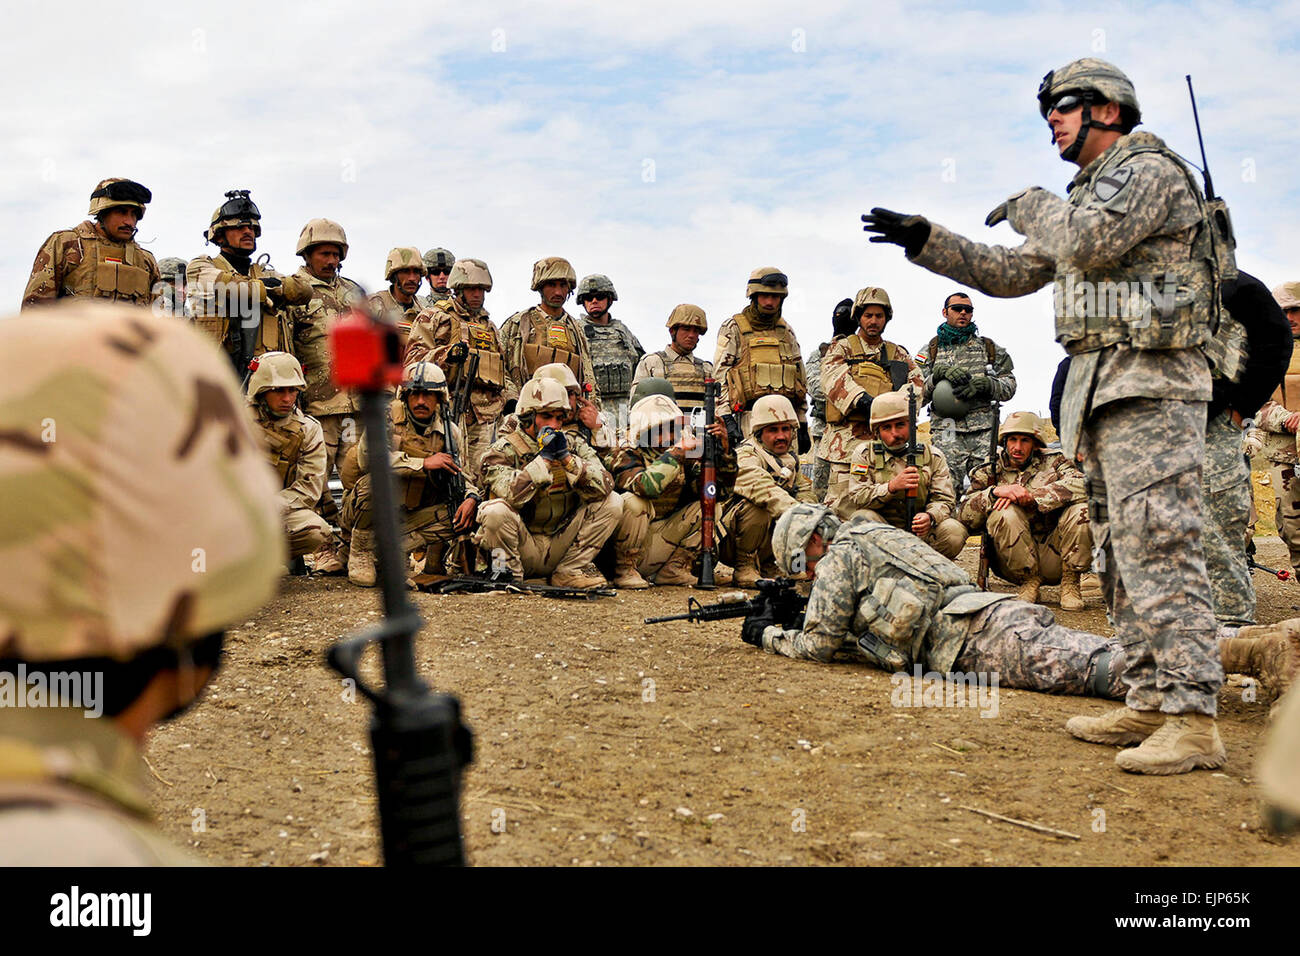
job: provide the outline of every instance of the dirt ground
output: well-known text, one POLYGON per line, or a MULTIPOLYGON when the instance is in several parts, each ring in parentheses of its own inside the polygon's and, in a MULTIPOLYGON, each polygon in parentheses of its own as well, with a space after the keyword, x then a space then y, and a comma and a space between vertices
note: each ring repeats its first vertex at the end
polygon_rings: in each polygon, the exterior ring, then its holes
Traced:
MULTIPOLYGON (((514 595, 415 596, 427 624, 418 641, 419 668, 433 687, 459 695, 477 747, 463 790, 462 815, 468 858, 475 865, 905 864, 910 865, 1298 865, 1300 841, 1275 839, 1261 828, 1252 776, 1268 709, 1237 678, 1222 692, 1220 728, 1230 759, 1222 771, 1161 778, 1126 775, 1113 766, 1116 749, 1077 742, 1062 730, 1068 716, 1105 710, 1099 700, 1000 690, 996 708, 893 707, 890 675, 859 664, 819 665, 766 655, 740 642, 738 622, 644 626, 642 617, 683 611, 690 589, 664 588, 587 602, 514 595), (1040 824, 1078 837, 1051 835, 992 820, 966 807, 1040 824)), ((369 705, 348 700, 342 682, 323 662, 324 647, 377 617, 379 596, 338 579, 294 578, 271 604, 229 636, 228 662, 203 702, 182 719, 155 732, 148 749, 162 829, 213 863, 244 865, 379 865, 368 729, 369 705)), ((1300 586, 1256 575, 1261 622, 1300 615, 1300 586)), ((1095 596, 1084 611, 1060 614, 1064 623, 1106 633, 1106 618, 1095 596)), ((1284 546, 1276 537, 1258 539, 1260 561, 1285 564, 1284 546)), ((969 544, 961 562, 973 571, 976 551, 969 544)))

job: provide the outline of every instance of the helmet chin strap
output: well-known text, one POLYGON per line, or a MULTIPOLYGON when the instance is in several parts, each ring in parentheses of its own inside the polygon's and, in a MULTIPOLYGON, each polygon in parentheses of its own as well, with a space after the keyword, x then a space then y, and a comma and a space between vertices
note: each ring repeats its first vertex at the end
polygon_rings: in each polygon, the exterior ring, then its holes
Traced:
MULTIPOLYGON (((1081 123, 1079 131, 1073 142, 1060 155, 1063 161, 1076 162, 1082 151, 1090 129, 1095 128, 1101 130, 1124 132, 1122 127, 1118 124, 1104 123, 1094 121, 1091 114, 1094 96, 1093 91, 1084 91, 1083 99, 1081 123)), ((1055 134, 1052 141, 1055 143, 1055 134)))

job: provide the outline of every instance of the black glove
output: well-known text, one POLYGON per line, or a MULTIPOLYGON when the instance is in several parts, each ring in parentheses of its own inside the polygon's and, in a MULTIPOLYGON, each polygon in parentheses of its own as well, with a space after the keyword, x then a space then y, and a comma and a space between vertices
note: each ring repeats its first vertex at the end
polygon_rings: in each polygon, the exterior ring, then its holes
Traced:
POLYGON ((870 411, 873 399, 868 393, 864 392, 855 401, 851 409, 852 412, 859 413, 869 416, 870 411))
POLYGON ((737 448, 744 440, 744 436, 741 430, 739 419, 733 414, 723 415, 721 420, 726 430, 730 447, 733 449, 737 448))
POLYGON ((864 214, 861 218, 865 224, 864 231, 876 234, 869 237, 869 241, 875 243, 890 243, 902 246, 909 258, 915 257, 924 247, 930 235, 931 229, 929 222, 922 216, 903 214, 879 207, 874 207, 869 214, 864 214))
POLYGON ((798 448, 799 454, 805 454, 809 452, 812 446, 810 434, 806 423, 800 423, 797 430, 798 440, 798 448))
POLYGON ((764 613, 750 615, 745 618, 742 631, 742 641, 755 647, 762 648, 763 642, 763 633, 767 626, 772 626, 776 623, 773 618, 764 613))
POLYGON ((538 442, 541 456, 544 460, 551 461, 561 460, 567 456, 568 450, 567 440, 564 432, 553 428, 548 427, 541 430, 538 436, 538 442))
POLYGON ((276 289, 282 287, 282 281, 280 278, 272 276, 267 276, 259 278, 265 288, 270 289, 276 289))
POLYGON ((954 394, 965 401, 992 394, 992 383, 988 376, 983 374, 977 374, 969 377, 968 383, 954 390, 954 394))
POLYGON ((955 366, 945 366, 945 378, 952 384, 955 393, 969 384, 972 377, 970 372, 965 369, 955 366))
POLYGON ((468 345, 463 342, 457 342, 448 350, 446 361, 450 364, 461 364, 468 358, 469 350, 468 345))

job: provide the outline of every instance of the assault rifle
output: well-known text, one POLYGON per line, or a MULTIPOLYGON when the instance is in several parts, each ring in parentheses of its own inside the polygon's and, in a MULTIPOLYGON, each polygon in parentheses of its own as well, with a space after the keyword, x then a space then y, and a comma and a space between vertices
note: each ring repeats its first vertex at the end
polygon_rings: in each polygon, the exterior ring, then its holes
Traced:
MULTIPOLYGON (((917 412, 916 393, 912 387, 908 387, 908 441, 905 448, 906 466, 914 469, 917 465, 917 457, 920 450, 917 443, 917 425, 916 420, 917 412)), ((906 491, 905 499, 906 511, 906 529, 911 532, 916 508, 917 488, 909 487, 906 491)))
POLYGON ((585 589, 560 587, 547 584, 531 584, 515 580, 512 575, 507 572, 484 575, 447 576, 430 574, 417 576, 414 580, 418 590, 431 593, 444 594, 501 592, 506 593, 527 593, 554 598, 591 600, 597 597, 613 597, 616 592, 613 588, 585 589))
POLYGON ((713 378, 705 378, 703 454, 700 487, 701 515, 701 567, 697 587, 707 590, 715 588, 714 571, 716 556, 714 535, 717 491, 718 439, 709 431, 715 421, 718 384, 713 378))
POLYGON ((797 592, 797 582, 790 578, 759 579, 755 585, 760 594, 747 600, 743 592, 733 592, 714 604, 704 605, 694 598, 688 599, 688 611, 682 614, 643 619, 646 625, 683 620, 695 623, 754 616, 768 618, 784 628, 801 628, 807 598, 797 592))
MULTIPOLYGON (((993 549, 993 541, 988 531, 987 522, 981 538, 980 558, 977 574, 977 586, 982 590, 987 590, 988 575, 993 549)), ((990 480, 995 486, 997 482, 998 432, 1000 428, 1000 401, 995 399, 992 403, 994 423, 990 436, 989 454, 990 480)), ((986 374, 992 379, 993 367, 991 363, 986 365, 986 374)), ((962 497, 962 489, 957 489, 958 498, 962 497)))

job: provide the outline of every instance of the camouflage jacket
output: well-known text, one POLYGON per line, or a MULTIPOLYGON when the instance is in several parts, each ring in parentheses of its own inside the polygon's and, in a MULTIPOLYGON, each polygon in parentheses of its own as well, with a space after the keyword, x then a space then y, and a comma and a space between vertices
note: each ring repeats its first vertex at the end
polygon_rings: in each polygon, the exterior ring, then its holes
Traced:
POLYGON ((613 491, 613 480, 589 445, 574 435, 568 435, 569 455, 565 462, 550 462, 541 457, 535 439, 520 427, 511 433, 494 441, 484 456, 481 465, 484 483, 491 497, 502 500, 519 513, 533 534, 554 535, 585 504, 606 499, 613 491))
POLYGON ((744 499, 764 509, 775 519, 798 502, 816 502, 811 482, 801 471, 799 456, 790 452, 780 457, 768 451, 752 437, 741 444, 736 453, 737 474, 732 500, 744 499))
POLYGON ((407 342, 409 331, 415 319, 425 307, 419 296, 414 296, 410 305, 404 306, 397 301, 390 288, 369 295, 368 304, 381 316, 398 327, 400 334, 400 340, 404 349, 407 342))
POLYGON ((999 424, 991 401, 1006 402, 1014 396, 1017 388, 1012 359, 1007 351, 987 337, 972 334, 964 343, 943 345, 937 344, 937 335, 916 357, 916 361, 923 371, 924 399, 929 402, 937 383, 933 377, 933 369, 939 365, 956 366, 974 375, 988 375, 992 389, 991 395, 969 400, 970 411, 963 419, 953 419, 940 416, 931 407, 931 435, 947 431, 965 432, 989 430, 999 424), (987 371, 990 350, 994 356, 992 372, 987 371))
POLYGON ((636 337, 624 323, 611 316, 608 324, 604 325, 594 322, 584 313, 581 322, 590 350, 597 389, 606 401, 626 404, 633 380, 635 369, 645 352, 636 337))
POLYGON ((600 400, 589 344, 577 320, 566 311, 555 317, 548 316, 537 304, 510 316, 501 328, 501 338, 508 374, 521 384, 526 382, 539 365, 565 361, 561 354, 571 354, 577 356, 570 365, 581 386, 592 385, 591 400, 599 406, 600 400), (529 342, 525 342, 522 333, 525 325, 529 332, 529 342), (531 358, 526 353, 534 350, 554 354, 534 354, 531 358))
POLYGON ((312 295, 308 303, 289 306, 286 311, 293 333, 293 354, 300 360, 307 385, 301 400, 308 415, 314 416, 356 413, 360 407, 359 399, 353 392, 336 390, 331 379, 332 361, 328 333, 340 316, 362 302, 365 294, 358 283, 338 275, 332 281, 316 278, 303 266, 294 276, 310 286, 312 295))
POLYGON ((133 241, 120 243, 110 239, 97 222, 87 220, 70 229, 57 231, 49 236, 38 251, 22 299, 22 308, 53 301, 60 297, 82 295, 147 305, 159 298, 161 274, 153 255, 133 241))
POLYGON ((872 396, 894 390, 891 373, 883 369, 882 362, 903 362, 908 368, 908 381, 919 388, 923 383, 921 373, 905 348, 887 340, 875 348, 866 346, 861 337, 854 335, 862 346, 862 356, 858 356, 849 336, 841 336, 829 344, 819 364, 818 382, 828 408, 834 407, 827 419, 839 417, 837 422, 828 421, 817 451, 818 457, 836 463, 849 463, 858 445, 870 439, 869 417, 866 413, 851 412, 858 399, 869 390, 856 378, 862 376, 863 358, 868 360, 881 377, 872 396))
MULTIPOLYGON (((238 357, 241 352, 242 323, 257 315, 257 326, 250 357, 269 351, 293 351, 293 335, 286 312, 286 306, 310 302, 313 287, 295 275, 283 276, 269 266, 253 260, 246 275, 239 272, 225 256, 220 254, 214 257, 202 256, 189 262, 186 273, 186 300, 196 327, 208 334, 232 356, 238 357), (270 287, 264 284, 263 279, 278 280, 280 284, 270 287)), ((241 376, 246 369, 237 368, 241 376)))
MULTIPOLYGON (((617 491, 632 493, 651 502, 654 520, 663 519, 701 499, 702 458, 679 459, 667 450, 638 448, 620 448, 611 458, 614 484, 617 491)), ((737 480, 735 455, 725 454, 719 458, 717 472, 717 502, 724 501, 737 480)))
MULTIPOLYGON (((443 409, 441 403, 430 422, 422 425, 412 417, 404 399, 394 399, 389 406, 390 444, 389 459, 397 487, 399 503, 412 510, 434 504, 446 504, 448 494, 448 473, 441 469, 429 471, 424 468, 425 459, 446 449, 443 409)), ((364 429, 356 446, 356 463, 362 470, 367 467, 368 442, 364 429)), ((452 422, 451 427, 459 451, 463 456, 466 445, 460 427, 452 422)), ((467 476, 465 482, 466 495, 483 496, 467 476)))
POLYGON ((255 400, 248 403, 266 445, 271 465, 280 478, 282 487, 277 495, 284 511, 315 508, 326 488, 326 449, 323 432, 319 423, 296 407, 290 415, 280 420, 271 415, 263 401, 255 400))
MULTIPOLYGON (((848 487, 836 502, 828 502, 843 518, 863 509, 875 510, 889 523, 902 528, 906 519, 906 495, 904 491, 890 492, 888 483, 907 467, 906 455, 891 453, 880 441, 872 440, 859 444, 850 463, 848 487)), ((955 491, 949 467, 941 451, 934 446, 918 442, 917 466, 921 479, 914 502, 915 514, 924 512, 929 515, 935 525, 953 516, 956 510, 955 491)))
MULTIPOLYGON (((820 375, 822 360, 831 343, 823 343, 812 351, 805 361, 805 369, 808 379, 809 423, 810 436, 815 440, 821 437, 826 427, 826 395, 820 379, 820 375)), ((823 457, 820 451, 818 449, 818 456, 823 457)))
POLYGON ((1031 535, 1037 538, 1050 534, 1059 520, 1061 510, 1068 505, 1087 501, 1084 474, 1060 453, 1035 450, 1022 468, 1013 467, 1004 449, 999 451, 996 476, 987 461, 971 471, 971 486, 958 511, 957 518, 973 532, 983 528, 994 504, 993 487, 1003 484, 1015 484, 1028 488, 1033 496, 1033 505, 1026 508, 1029 514, 1031 535))
POLYGON ((451 297, 438 302, 418 314, 411 326, 403 360, 404 366, 421 361, 433 361, 445 372, 450 390, 456 391, 460 386, 461 366, 447 362, 448 353, 455 344, 462 343, 481 353, 477 378, 471 389, 466 415, 469 424, 492 422, 500 418, 507 402, 518 398, 520 384, 506 371, 504 352, 497 329, 486 310, 471 313, 459 298, 451 297))

